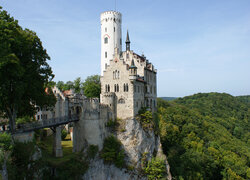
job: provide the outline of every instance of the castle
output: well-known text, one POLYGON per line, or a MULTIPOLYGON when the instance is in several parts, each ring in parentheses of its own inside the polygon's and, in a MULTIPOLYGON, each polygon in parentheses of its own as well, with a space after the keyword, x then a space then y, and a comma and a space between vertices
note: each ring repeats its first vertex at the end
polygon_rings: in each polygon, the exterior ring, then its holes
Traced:
MULTIPOLYGON (((85 145, 85 143, 98 145, 101 150, 104 138, 109 135, 106 125, 109 120, 114 120, 118 118, 123 119, 134 119, 140 109, 144 107, 154 112, 157 104, 156 100, 157 96, 156 79, 157 72, 153 65, 148 61, 144 55, 141 56, 130 50, 130 43, 129 34, 127 31, 126 44, 126 50, 122 51, 121 25, 122 19, 121 13, 114 11, 108 11, 101 14, 101 89, 100 100, 97 98, 89 99, 82 95, 69 91, 61 92, 56 86, 52 89, 57 99, 56 106, 52 109, 43 109, 37 112, 36 119, 40 121, 46 121, 47 119, 56 118, 69 117, 74 114, 78 115, 80 120, 73 123, 73 151, 75 152, 80 151, 85 145)), ((62 156, 62 151, 60 141, 60 127, 57 127, 55 135, 55 143, 56 141, 55 152, 56 156, 62 156)))
POLYGON ((130 43, 129 34, 127 30, 126 45, 126 50, 122 52, 122 32, 121 27, 122 21, 122 17, 121 13, 114 11, 106 11, 101 14, 101 90, 100 103, 109 105, 114 112, 115 117, 122 118, 132 118, 136 116, 139 110, 143 107, 150 108, 153 112, 156 110, 157 86, 156 82, 157 78, 157 72, 153 65, 148 61, 144 55, 141 56, 130 50, 130 43))

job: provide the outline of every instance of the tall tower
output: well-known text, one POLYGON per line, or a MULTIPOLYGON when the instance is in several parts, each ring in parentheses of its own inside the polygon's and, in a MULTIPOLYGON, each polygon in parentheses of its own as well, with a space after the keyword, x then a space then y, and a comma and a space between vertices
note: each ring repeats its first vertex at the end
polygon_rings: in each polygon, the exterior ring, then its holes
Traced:
POLYGON ((122 50, 122 38, 121 34, 122 34, 121 26, 122 20, 122 14, 116 11, 107 11, 102 13, 101 14, 100 18, 101 22, 101 75, 102 77, 103 73, 109 64, 109 61, 112 59, 115 52, 115 48, 117 48, 120 53, 122 50))

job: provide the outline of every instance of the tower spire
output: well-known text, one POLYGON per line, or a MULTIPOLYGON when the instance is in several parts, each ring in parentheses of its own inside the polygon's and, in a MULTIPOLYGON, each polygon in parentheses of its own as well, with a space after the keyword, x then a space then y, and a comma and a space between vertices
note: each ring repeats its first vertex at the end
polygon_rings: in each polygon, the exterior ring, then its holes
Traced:
POLYGON ((126 51, 130 51, 130 44, 129 33, 127 29, 127 35, 126 40, 125 44, 126 42, 126 51))

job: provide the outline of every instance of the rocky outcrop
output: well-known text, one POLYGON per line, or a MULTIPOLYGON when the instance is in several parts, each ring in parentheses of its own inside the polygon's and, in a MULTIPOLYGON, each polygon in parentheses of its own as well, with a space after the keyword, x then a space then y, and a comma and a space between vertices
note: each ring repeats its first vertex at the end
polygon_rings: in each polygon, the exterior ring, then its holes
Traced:
POLYGON ((163 154, 159 136, 155 135, 154 131, 145 131, 142 127, 140 123, 135 119, 129 119, 125 120, 119 120, 119 126, 113 134, 120 140, 125 151, 126 157, 126 163, 128 167, 133 167, 129 170, 125 169, 120 169, 112 165, 103 164, 103 160, 98 157, 90 162, 89 168, 83 177, 83 179, 94 180, 115 180, 120 179, 118 180, 141 179, 147 179, 144 175, 144 178, 141 170, 143 165, 142 161, 142 157, 143 158, 150 161, 152 157, 158 157, 164 160, 166 164, 166 170, 168 174, 167 179, 171 180, 170 168, 165 155, 163 154))

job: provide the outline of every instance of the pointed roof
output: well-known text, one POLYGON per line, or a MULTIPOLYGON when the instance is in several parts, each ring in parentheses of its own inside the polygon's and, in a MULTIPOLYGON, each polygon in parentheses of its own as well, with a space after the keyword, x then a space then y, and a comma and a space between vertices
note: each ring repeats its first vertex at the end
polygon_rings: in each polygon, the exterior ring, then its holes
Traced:
POLYGON ((132 58, 131 64, 130 68, 129 66, 130 69, 137 68, 134 63, 134 60, 132 58))
POLYGON ((127 32, 126 43, 130 43, 129 34, 128 29, 127 32))

